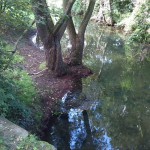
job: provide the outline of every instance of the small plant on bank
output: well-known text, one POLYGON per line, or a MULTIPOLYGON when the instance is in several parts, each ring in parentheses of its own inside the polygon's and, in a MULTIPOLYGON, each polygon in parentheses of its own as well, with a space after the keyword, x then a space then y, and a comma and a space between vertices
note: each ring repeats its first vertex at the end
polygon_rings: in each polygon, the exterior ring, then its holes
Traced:
POLYGON ((36 136, 32 135, 29 135, 28 137, 22 140, 17 148, 17 150, 38 150, 37 147, 38 140, 36 136))
POLYGON ((56 150, 54 146, 51 145, 46 142, 42 141, 39 141, 37 137, 33 135, 29 135, 28 137, 22 140, 17 148, 17 150, 56 150))

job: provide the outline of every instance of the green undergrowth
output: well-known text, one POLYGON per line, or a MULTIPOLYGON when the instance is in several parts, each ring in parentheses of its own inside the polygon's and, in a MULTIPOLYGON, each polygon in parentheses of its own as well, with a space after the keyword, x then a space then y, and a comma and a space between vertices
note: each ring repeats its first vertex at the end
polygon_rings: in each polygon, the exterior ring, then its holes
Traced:
POLYGON ((19 55, 20 54, 15 54, 14 56, 10 56, 12 55, 10 51, 14 48, 13 47, 5 41, 1 40, 0 45, 0 97, 0 115, 5 117, 11 121, 27 129, 36 128, 37 128, 36 124, 41 120, 42 116, 42 112, 40 106, 40 101, 38 97, 37 91, 35 87, 34 83, 31 78, 28 74, 24 69, 23 64, 24 58, 19 55), (8 68, 5 67, 9 64, 8 68), (12 59, 12 61, 9 60, 12 59))
POLYGON ((38 139, 37 137, 33 135, 29 135, 28 137, 22 140, 17 148, 17 150, 25 150, 32 149, 30 150, 34 149, 32 150, 37 150, 36 145, 37 147, 38 139))
POLYGON ((4 141, 0 135, 0 150, 8 150, 8 147, 5 145, 4 141))
POLYGON ((46 62, 42 62, 39 67, 40 70, 42 70, 46 69, 46 62))
POLYGON ((57 150, 53 147, 55 146, 53 146, 48 143, 43 141, 39 141, 39 140, 36 136, 32 135, 29 135, 29 136, 21 141, 17 148, 17 150, 57 150))
POLYGON ((148 0, 146 3, 142 5, 138 13, 137 13, 135 18, 136 22, 132 28, 132 32, 133 31, 128 41, 132 42, 143 43, 150 43, 150 34, 148 32, 149 27, 150 29, 149 19, 148 21, 149 15, 149 13, 148 13, 150 10, 150 3, 149 5, 148 0))
POLYGON ((5 32, 9 31, 13 32, 18 31, 23 31, 29 24, 30 20, 30 16, 32 13, 30 2, 30 0, 1 0, 0 3, 0 32, 5 32))

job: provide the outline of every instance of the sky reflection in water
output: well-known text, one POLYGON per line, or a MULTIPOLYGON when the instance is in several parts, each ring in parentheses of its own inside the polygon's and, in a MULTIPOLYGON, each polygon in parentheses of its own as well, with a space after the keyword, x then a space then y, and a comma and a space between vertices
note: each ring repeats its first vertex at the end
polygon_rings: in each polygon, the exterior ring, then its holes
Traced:
POLYGON ((86 34, 86 43, 84 54, 84 63, 94 71, 94 75, 82 80, 80 87, 82 87, 77 94, 73 92, 71 93, 77 95, 67 100, 68 95, 64 94, 62 101, 62 110, 63 114, 67 109, 68 115, 67 117, 59 117, 51 129, 50 133, 47 138, 48 141, 56 146, 60 150, 125 150, 127 149, 146 150, 150 149, 150 108, 150 62, 146 60, 142 62, 131 55, 138 49, 131 48, 127 48, 120 36, 115 33, 90 27, 88 30, 92 30, 86 34), (70 100, 74 98, 76 99, 75 104, 70 100), (102 38, 98 40, 102 32, 103 32, 102 38), (70 102, 73 107, 69 106, 69 100, 70 102), (65 103, 67 103, 67 107, 65 107, 65 103), (82 107, 79 105, 85 105, 82 107))

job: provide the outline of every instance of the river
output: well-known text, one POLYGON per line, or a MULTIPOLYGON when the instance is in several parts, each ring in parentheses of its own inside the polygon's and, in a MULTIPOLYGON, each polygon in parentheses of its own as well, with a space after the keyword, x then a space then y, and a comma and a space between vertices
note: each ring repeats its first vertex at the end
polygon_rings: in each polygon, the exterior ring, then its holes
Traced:
MULTIPOLYGON (((142 53, 138 54, 138 50, 140 50, 143 46, 133 44, 130 46, 125 43, 125 37, 120 32, 111 30, 104 27, 90 25, 87 30, 84 53, 84 64, 92 70, 94 74, 86 78, 76 80, 76 90, 67 92, 61 100, 61 113, 66 115, 60 115, 52 126, 48 127, 45 133, 44 140, 54 145, 59 150, 146 150, 150 149, 150 59, 143 57, 142 53)), ((66 47, 67 38, 64 38, 62 45, 64 50, 66 47)))

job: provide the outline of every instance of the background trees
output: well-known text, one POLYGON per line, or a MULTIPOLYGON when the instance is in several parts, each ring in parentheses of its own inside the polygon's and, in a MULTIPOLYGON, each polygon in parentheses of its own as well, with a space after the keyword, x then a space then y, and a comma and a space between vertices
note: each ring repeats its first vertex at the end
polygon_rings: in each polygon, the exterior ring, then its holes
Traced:
POLYGON ((28 0, 21 0, 17 1, 11 0, 1 0, 0 3, 0 32, 8 31, 9 30, 13 31, 13 30, 17 31, 25 29, 28 25, 30 21, 31 8, 30 1, 28 0))

